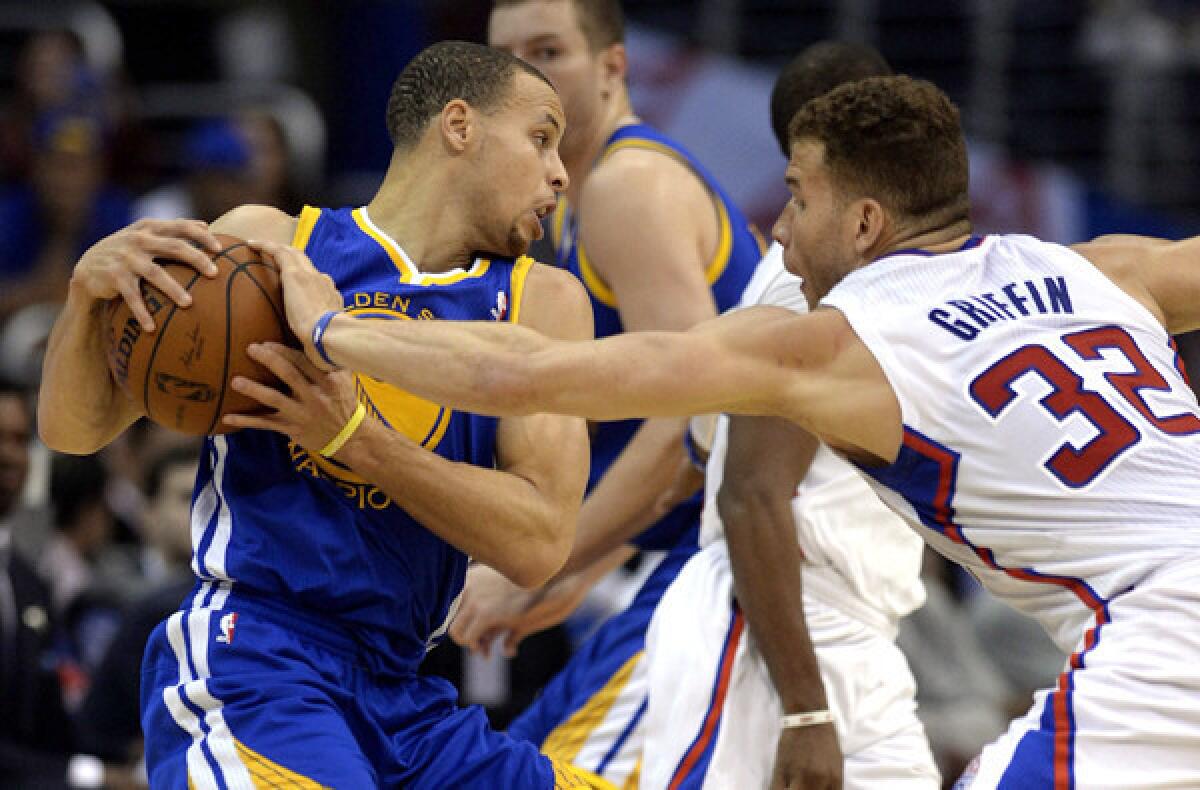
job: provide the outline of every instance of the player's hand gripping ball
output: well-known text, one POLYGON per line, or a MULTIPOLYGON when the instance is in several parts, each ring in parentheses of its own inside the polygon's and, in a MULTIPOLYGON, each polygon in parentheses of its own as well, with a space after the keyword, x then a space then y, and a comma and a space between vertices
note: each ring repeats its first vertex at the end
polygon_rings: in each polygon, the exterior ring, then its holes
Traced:
POLYGON ((141 294, 157 328, 150 333, 143 330, 123 299, 113 299, 108 306, 108 365, 114 380, 134 402, 140 404, 149 418, 160 425, 186 434, 211 435, 235 430, 220 420, 226 414, 260 411, 262 405, 228 387, 232 377, 240 375, 277 388, 281 382, 246 354, 248 344, 272 341, 300 348, 287 325, 277 263, 232 236, 217 234, 223 250, 212 257, 219 269, 215 278, 202 275, 192 266, 164 259, 157 262, 191 294, 192 304, 183 309, 145 279, 140 281, 141 294))

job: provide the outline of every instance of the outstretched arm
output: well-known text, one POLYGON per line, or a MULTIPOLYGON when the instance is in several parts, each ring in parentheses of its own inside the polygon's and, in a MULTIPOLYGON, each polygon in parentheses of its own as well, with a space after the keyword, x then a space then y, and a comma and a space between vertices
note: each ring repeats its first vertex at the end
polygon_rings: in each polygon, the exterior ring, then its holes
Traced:
POLYGON ((792 323, 808 320, 781 309, 759 307, 709 321, 688 332, 636 332, 592 342, 557 342, 530 330, 481 322, 391 322, 338 316, 329 324, 323 340, 326 353, 338 364, 393 383, 435 401, 477 412, 503 415, 548 412, 574 414, 595 419, 617 419, 640 416, 681 416, 705 412, 781 413, 789 386, 789 363, 775 354, 778 333, 792 334, 792 323))
POLYGON ((1147 307, 1173 336, 1200 328, 1200 236, 1177 241, 1130 235, 1115 235, 1102 237, 1072 248, 1088 259, 1127 293, 1147 307))

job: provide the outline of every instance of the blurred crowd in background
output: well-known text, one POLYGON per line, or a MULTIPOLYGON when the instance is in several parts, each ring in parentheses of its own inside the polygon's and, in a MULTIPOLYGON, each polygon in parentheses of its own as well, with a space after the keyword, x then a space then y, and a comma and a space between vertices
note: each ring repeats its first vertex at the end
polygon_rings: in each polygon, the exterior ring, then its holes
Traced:
MULTIPOLYGON (((41 351, 77 258, 95 241, 140 217, 215 218, 240 203, 266 203, 295 214, 303 204, 339 205, 365 202, 389 159, 382 109, 392 78, 429 41, 450 37, 483 40, 487 0, 364 2, 0 2, 0 787, 100 786, 79 760, 106 768, 100 781, 114 788, 139 786, 138 683, 142 646, 154 625, 179 605, 191 584, 189 504, 200 444, 142 422, 97 457, 56 456, 37 443, 34 410, 41 351)), ((1200 12, 1185 2, 810 2, 629 0, 634 93, 675 96, 672 102, 642 103, 696 151, 725 146, 713 167, 761 224, 772 221, 768 207, 782 205, 781 160, 771 141, 765 106, 774 68, 810 42, 840 34, 869 40, 900 70, 935 79, 964 106, 984 230, 1030 231, 1067 241, 1117 229, 1187 236, 1200 210, 1197 120, 1187 115, 1200 73, 1200 12), (739 120, 752 130, 734 137, 718 132, 722 84, 755 106, 739 120), (698 109, 685 109, 684 88, 698 109), (1021 35, 1042 36, 1034 48, 1021 35)), ((926 573, 930 602, 906 624, 901 639, 918 679, 923 717, 947 778, 1028 704, 1031 690, 1051 683, 1063 660, 1038 630, 979 592, 972 582, 930 555, 926 573)), ((621 607, 640 579, 636 563, 615 573, 567 625, 526 641, 516 659, 471 657, 446 644, 431 655, 426 668, 456 680, 466 702, 485 704, 499 727, 521 709, 599 619, 621 607)))

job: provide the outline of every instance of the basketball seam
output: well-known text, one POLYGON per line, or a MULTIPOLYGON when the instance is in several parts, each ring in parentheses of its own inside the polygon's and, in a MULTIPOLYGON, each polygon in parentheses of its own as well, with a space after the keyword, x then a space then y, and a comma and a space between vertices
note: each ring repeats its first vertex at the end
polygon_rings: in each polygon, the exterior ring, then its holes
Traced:
POLYGON ((239 261, 229 255, 230 251, 249 246, 242 241, 219 252, 214 258, 224 257, 230 262, 232 269, 226 280, 226 309, 223 363, 221 373, 222 384, 212 419, 206 433, 212 433, 222 412, 223 404, 227 390, 232 340, 232 318, 233 314, 231 296, 234 282, 238 274, 245 274, 250 280, 263 294, 278 320, 279 315, 272 301, 256 278, 245 269, 252 265, 272 266, 263 258, 253 261, 239 261))
MULTIPOLYGON (((142 401, 146 410, 146 417, 152 420, 150 401, 148 395, 150 382, 153 377, 155 360, 161 344, 167 332, 168 327, 179 309, 179 305, 163 292, 155 286, 170 303, 171 307, 167 315, 156 329, 156 337, 146 363, 146 374, 143 381, 142 401)), ((193 271, 192 276, 184 289, 189 292, 200 276, 199 272, 193 271)))

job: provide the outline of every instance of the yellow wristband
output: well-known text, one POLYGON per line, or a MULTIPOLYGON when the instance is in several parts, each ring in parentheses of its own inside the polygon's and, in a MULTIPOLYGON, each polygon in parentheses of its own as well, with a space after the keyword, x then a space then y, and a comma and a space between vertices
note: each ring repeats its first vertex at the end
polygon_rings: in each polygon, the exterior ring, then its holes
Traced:
POLYGON ((359 401, 354 412, 341 430, 319 453, 323 456, 329 458, 336 454, 350 438, 363 421, 366 415, 366 409, 365 404, 359 401))

